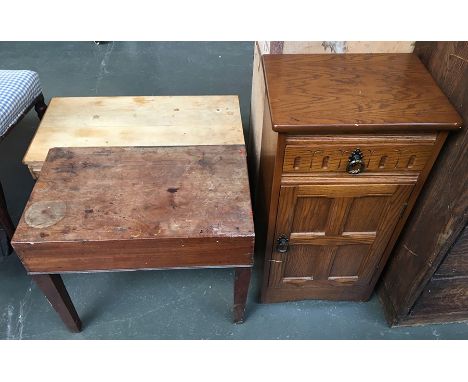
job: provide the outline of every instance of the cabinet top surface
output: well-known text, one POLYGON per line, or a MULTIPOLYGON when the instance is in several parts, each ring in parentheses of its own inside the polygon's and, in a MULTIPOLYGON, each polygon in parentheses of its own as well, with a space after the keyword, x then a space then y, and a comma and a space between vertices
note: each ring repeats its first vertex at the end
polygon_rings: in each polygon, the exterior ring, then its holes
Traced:
POLYGON ((245 149, 243 145, 225 145, 219 146, 141 147, 83 148, 55 148, 50 150, 39 179, 35 185, 13 238, 13 242, 22 243, 60 242, 189 238, 214 238, 253 237, 254 233, 247 172, 245 149))
POLYGON ((280 132, 309 131, 333 131, 333 129, 349 132, 366 130, 376 132, 388 130, 422 130, 457 129, 461 127, 462 119, 439 88, 420 60, 413 54, 319 54, 317 55, 264 55, 263 59, 268 98, 272 117, 273 129, 280 132))
POLYGON ((158 146, 244 144, 242 125, 238 97, 229 96, 154 96, 98 97, 57 97, 52 99, 24 158, 26 164, 44 161, 50 148, 55 147, 100 147, 123 146, 158 146))

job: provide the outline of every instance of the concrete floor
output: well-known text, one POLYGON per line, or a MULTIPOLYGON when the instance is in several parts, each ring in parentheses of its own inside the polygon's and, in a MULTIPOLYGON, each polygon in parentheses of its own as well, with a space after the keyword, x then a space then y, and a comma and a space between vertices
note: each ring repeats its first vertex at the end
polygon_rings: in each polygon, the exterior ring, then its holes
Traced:
MULTIPOLYGON (((4 257, 0 255, 0 339, 468 339, 468 323, 390 329, 385 322, 381 305, 375 296, 367 303, 312 301, 264 305, 257 303, 261 279, 261 260, 258 255, 249 297, 246 323, 240 325, 231 325, 231 315, 233 275, 232 270, 180 270, 64 275, 64 280, 84 324, 83 333, 70 334, 45 299, 29 278, 15 255, 4 257)), ((248 129, 253 43, 113 43, 97 46, 90 42, 70 43, 0 43, 0 69, 32 69, 39 72, 47 101, 52 96, 222 94, 239 94, 244 127, 248 129)), ((18 221, 34 183, 21 161, 38 124, 35 114, 31 111, 0 146, 0 173, 13 221, 18 221)))

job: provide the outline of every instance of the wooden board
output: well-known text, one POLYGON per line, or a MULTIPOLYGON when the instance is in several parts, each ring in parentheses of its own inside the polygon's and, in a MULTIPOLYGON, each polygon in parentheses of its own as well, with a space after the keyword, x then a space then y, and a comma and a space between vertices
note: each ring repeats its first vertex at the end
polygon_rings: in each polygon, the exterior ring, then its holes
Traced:
POLYGON ((262 142, 262 130, 264 117, 265 89, 265 83, 263 71, 263 65, 260 50, 256 43, 254 47, 253 72, 252 83, 251 104, 250 119, 249 142, 248 146, 249 154, 249 173, 251 177, 252 194, 256 195, 257 180, 260 165, 260 161, 262 142))
POLYGON ((311 54, 336 53, 340 54, 345 53, 409 53, 413 52, 415 43, 414 41, 257 41, 256 44, 259 48, 262 54, 311 54))
POLYGON ((418 300, 415 306, 412 310, 408 318, 413 320, 419 316, 447 316, 464 313, 465 319, 468 315, 468 277, 462 278, 434 279, 430 281, 418 300))
MULTIPOLYGON (((448 278, 463 277, 468 279, 468 229, 466 226, 460 234, 452 248, 450 250, 448 254, 435 273, 434 276, 438 278, 448 278)), ((467 310, 468 312, 468 305, 467 310)))
POLYGON ((102 270, 205 266, 252 266, 254 234, 244 145, 212 146, 105 148, 55 148, 50 151, 40 177, 33 190, 12 241, 13 245, 29 272, 45 273, 102 270))
POLYGON ((39 174, 48 151, 51 147, 100 147, 123 146, 166 146, 244 144, 238 96, 188 96, 140 97, 64 97, 53 98, 23 160, 33 174, 39 174))
POLYGON ((361 55, 357 54, 337 55, 263 55, 267 92, 272 112, 273 130, 280 132, 293 133, 334 132, 338 131, 353 132, 371 131, 375 133, 382 130, 422 130, 437 127, 437 129, 459 129, 463 121, 418 58, 412 54, 377 54, 361 55))
POLYGON ((413 52, 414 46, 414 41, 283 41, 282 54, 312 54, 335 53, 409 53, 413 52))
MULTIPOLYGON (((456 254, 457 242, 467 236, 461 235, 467 224, 468 191, 466 175, 468 171, 467 153, 468 143, 468 131, 465 125, 462 130, 450 134, 421 195, 393 253, 392 257, 383 275, 379 290, 389 323, 393 325, 402 325, 435 322, 450 322, 468 318, 467 309, 460 304, 458 313, 454 312, 450 300, 441 298, 437 301, 442 304, 438 309, 437 317, 429 315, 427 309, 423 311, 416 309, 419 299, 424 296, 425 306, 430 307, 429 300, 433 294, 426 293, 428 286, 434 279, 442 277, 446 279, 467 277, 466 252, 456 254), (443 314, 443 304, 447 305, 447 314, 443 314), (454 250, 454 257, 450 254, 454 250)), ((468 89, 466 85, 468 77, 468 42, 417 42, 415 51, 428 68, 441 88, 462 116, 465 124, 468 122, 468 89)), ((437 283, 441 288, 449 284, 437 283)), ((466 304, 466 298, 462 301, 466 304)))

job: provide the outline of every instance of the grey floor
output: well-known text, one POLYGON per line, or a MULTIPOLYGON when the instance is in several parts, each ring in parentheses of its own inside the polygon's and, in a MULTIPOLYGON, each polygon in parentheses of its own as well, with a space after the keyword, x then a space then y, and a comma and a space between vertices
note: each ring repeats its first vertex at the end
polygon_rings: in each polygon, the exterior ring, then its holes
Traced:
MULTIPOLYGON (((5 257, 0 255, 0 339, 468 339, 468 323, 390 329, 386 324, 380 303, 375 296, 367 303, 312 301, 264 305, 257 303, 261 278, 261 258, 257 256, 249 300, 246 323, 239 325, 231 324, 232 285, 233 275, 231 270, 184 270, 64 275, 64 280, 84 324, 84 332, 77 334, 69 333, 26 273, 15 254, 5 257)), ((66 43, 12 43, 0 42, 0 69, 32 69, 39 72, 47 101, 53 96, 225 94, 239 94, 244 127, 248 129, 253 46, 251 42, 231 43, 141 43, 121 42, 96 46, 93 42, 66 43)), ((35 114, 31 111, 0 146, 0 173, 13 221, 18 221, 33 185, 29 173, 21 161, 38 124, 35 114)))

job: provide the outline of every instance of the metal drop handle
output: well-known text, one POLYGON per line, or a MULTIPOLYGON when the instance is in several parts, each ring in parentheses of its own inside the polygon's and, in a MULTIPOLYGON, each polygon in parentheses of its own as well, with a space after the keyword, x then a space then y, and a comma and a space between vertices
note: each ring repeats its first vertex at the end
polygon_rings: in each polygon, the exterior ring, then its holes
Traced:
POLYGON ((286 235, 280 235, 280 236, 277 240, 277 242, 276 251, 280 253, 285 253, 288 251, 289 247, 289 240, 286 235))
POLYGON ((351 154, 348 160, 348 164, 346 169, 349 174, 358 174, 364 171, 365 167, 365 165, 362 152, 359 148, 356 148, 351 154))

